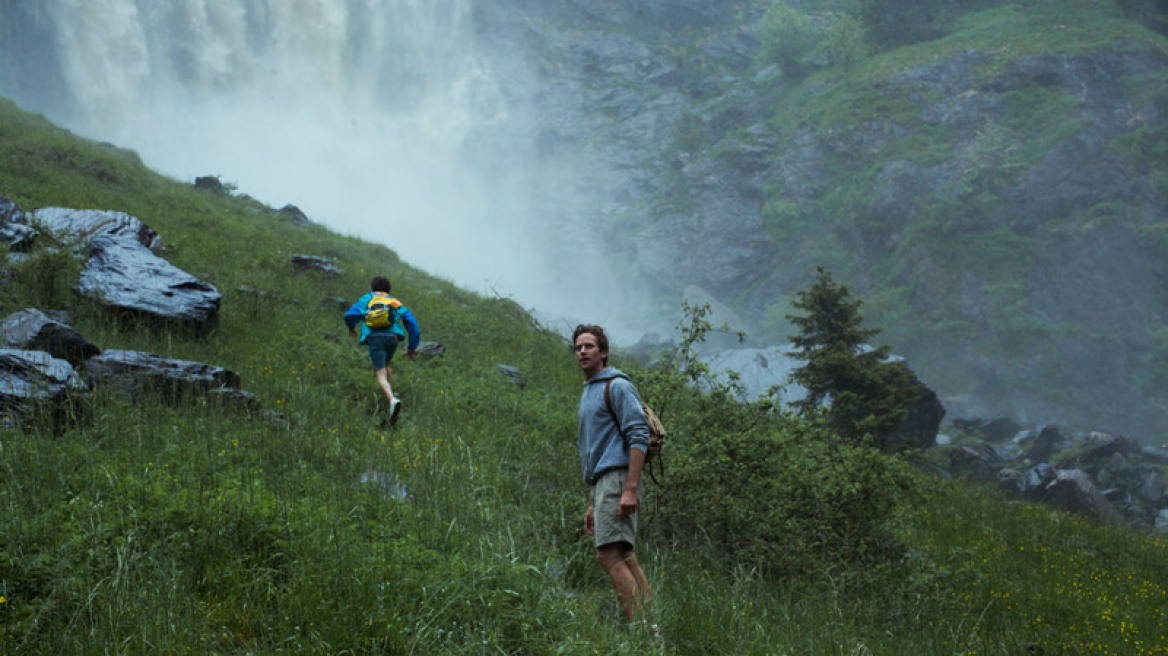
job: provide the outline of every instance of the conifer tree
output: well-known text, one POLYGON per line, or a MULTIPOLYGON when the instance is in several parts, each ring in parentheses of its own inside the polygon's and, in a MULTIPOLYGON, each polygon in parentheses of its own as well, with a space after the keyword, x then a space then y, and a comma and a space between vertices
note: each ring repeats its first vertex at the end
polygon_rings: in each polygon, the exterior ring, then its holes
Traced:
POLYGON ((824 416, 833 430, 843 436, 855 438, 871 435, 878 439, 893 432, 904 423, 909 409, 920 392, 908 369, 900 363, 888 361, 890 346, 870 347, 869 342, 880 330, 863 327, 862 300, 853 298, 848 288, 835 282, 830 271, 818 266, 816 280, 809 290, 797 292, 793 306, 806 314, 787 316, 801 332, 790 338, 797 350, 796 357, 807 362, 792 374, 793 381, 808 389, 807 397, 793 405, 803 417, 824 416))

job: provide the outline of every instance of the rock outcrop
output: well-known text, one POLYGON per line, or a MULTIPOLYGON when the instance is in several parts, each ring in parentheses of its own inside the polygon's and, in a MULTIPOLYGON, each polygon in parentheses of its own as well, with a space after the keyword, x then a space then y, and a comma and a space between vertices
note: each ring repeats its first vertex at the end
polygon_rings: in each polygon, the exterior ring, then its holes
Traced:
POLYGON ((83 406, 88 397, 88 388, 82 379, 68 362, 54 358, 46 352, 4 348, 0 350, 0 424, 19 425, 35 417, 48 416, 52 422, 74 416, 83 406))
POLYGON ((38 231, 30 225, 28 218, 24 211, 12 201, 6 197, 0 195, 0 243, 6 244, 8 248, 17 251, 24 251, 30 249, 38 236, 38 231))
MULTIPOLYGON (((101 349, 67 324, 68 312, 46 312, 31 307, 0 320, 0 426, 15 427, 46 414, 52 421, 79 416, 89 395, 90 385, 115 389, 134 398, 153 393, 170 402, 199 398, 256 412, 263 410, 259 398, 240 387, 240 375, 221 367, 133 351, 101 349)), ((55 239, 88 247, 89 258, 74 288, 82 296, 121 313, 150 317, 205 333, 218 321, 220 295, 213 286, 196 279, 150 251, 162 245, 158 234, 136 218, 122 212, 51 208, 39 210, 35 215, 55 239)), ((4 225, 25 225, 25 215, 16 205, 0 203, 4 225)), ((242 295, 268 301, 272 295, 244 284, 239 291, 242 295)), ((269 411, 263 415, 276 425, 287 425, 286 417, 269 411)))
POLYGON ((214 390, 237 389, 241 382, 238 374, 224 368, 197 362, 174 359, 143 352, 109 349, 88 361, 86 377, 93 386, 108 385, 132 397, 137 397, 147 393, 157 393, 170 400, 181 400, 196 395, 204 395, 214 390))
MULTIPOLYGON (((789 408, 795 403, 806 398, 807 390, 791 380, 792 374, 806 362, 795 357, 793 348, 768 347, 715 350, 700 356, 718 381, 728 383, 732 372, 737 385, 742 389, 742 401, 752 401, 769 396, 776 402, 789 408)), ((881 437, 878 443, 881 448, 892 451, 907 449, 925 449, 933 445, 946 411, 935 391, 925 385, 907 365, 900 362, 908 371, 911 383, 920 390, 904 423, 895 431, 881 437)))
POLYGON ((101 349, 87 340, 78 332, 64 323, 51 318, 36 308, 29 308, 11 315, 0 322, 0 346, 13 349, 45 352, 55 358, 65 360, 75 367, 83 365, 86 360, 101 353, 101 349))
POLYGON ((344 270, 339 267, 329 259, 317 256, 309 255, 293 255, 291 261, 295 272, 299 274, 315 274, 327 276, 339 276, 344 275, 344 270))
POLYGON ((1129 438, 1094 431, 1075 434, 1053 425, 1023 430, 1004 443, 989 441, 975 426, 992 426, 993 422, 962 420, 964 440, 938 450, 946 460, 943 469, 948 475, 961 476, 986 484, 996 483, 1011 494, 1108 524, 1129 524, 1151 528, 1168 507, 1168 499, 1163 482, 1168 474, 1168 459, 1163 449, 1142 445, 1129 438))
POLYGON ((214 286, 198 279, 150 252, 145 246, 104 234, 92 242, 89 259, 74 289, 80 295, 121 312, 161 320, 202 333, 208 332, 217 325, 221 295, 214 286))
POLYGON ((304 227, 312 225, 312 221, 308 217, 299 207, 291 204, 287 204, 279 209, 276 214, 282 220, 288 221, 293 225, 304 227))
POLYGON ((100 236, 108 236, 115 239, 122 239, 137 243, 152 251, 157 251, 163 244, 157 232, 135 217, 123 212, 98 210, 82 210, 54 207, 38 209, 33 215, 34 219, 41 222, 52 231, 55 237, 62 240, 89 243, 100 236))

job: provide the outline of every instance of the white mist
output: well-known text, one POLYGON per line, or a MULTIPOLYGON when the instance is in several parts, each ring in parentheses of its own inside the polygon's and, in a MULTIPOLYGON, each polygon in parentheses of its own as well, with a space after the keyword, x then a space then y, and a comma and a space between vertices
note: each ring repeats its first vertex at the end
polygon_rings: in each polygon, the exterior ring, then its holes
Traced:
POLYGON ((80 134, 136 150, 151 167, 184 181, 209 174, 274 207, 296 204, 314 220, 340 232, 390 246, 407 262, 476 291, 513 297, 558 330, 578 319, 608 323, 630 338, 641 328, 621 318, 635 315, 640 303, 599 254, 583 217, 604 198, 579 199, 579 190, 557 190, 581 163, 534 164, 537 127, 528 99, 539 84, 527 63, 503 57, 477 43, 468 0, 47 0, 39 18, 52 24, 61 75, 70 101, 66 106, 32 107, 80 134))

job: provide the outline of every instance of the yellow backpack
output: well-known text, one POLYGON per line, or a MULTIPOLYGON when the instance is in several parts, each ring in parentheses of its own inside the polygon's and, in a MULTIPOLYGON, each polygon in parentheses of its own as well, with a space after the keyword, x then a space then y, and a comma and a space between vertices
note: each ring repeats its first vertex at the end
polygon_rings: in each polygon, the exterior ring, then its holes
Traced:
POLYGON ((392 327, 395 321, 396 308, 400 306, 400 302, 389 296, 376 291, 369 301, 364 316, 365 325, 371 329, 382 329, 392 327))

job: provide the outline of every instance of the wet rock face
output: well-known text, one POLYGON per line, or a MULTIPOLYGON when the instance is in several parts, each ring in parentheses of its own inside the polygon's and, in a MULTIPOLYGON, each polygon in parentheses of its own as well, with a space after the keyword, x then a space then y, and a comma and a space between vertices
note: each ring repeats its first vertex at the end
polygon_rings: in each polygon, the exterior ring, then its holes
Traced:
POLYGON ((0 346, 10 348, 34 351, 43 351, 54 357, 68 361, 74 366, 80 366, 88 359, 100 353, 101 349, 91 343, 71 327, 34 308, 30 308, 10 315, 0 323, 0 346))
POLYGON ((0 243, 7 244, 12 250, 25 251, 32 247, 39 233, 29 224, 27 216, 20 207, 6 197, 0 195, 0 243))
POLYGON ((157 232, 135 217, 123 212, 98 210, 80 210, 54 207, 39 210, 34 213, 34 218, 41 222, 60 238, 69 239, 89 240, 105 235, 120 239, 125 239, 138 243, 152 251, 157 250, 163 243, 157 232))
MULTIPOLYGON (((903 286, 902 316, 932 316, 993 335, 1004 322, 996 271, 1015 266, 1027 316, 1010 319, 1042 325, 1074 327, 1042 342, 1043 353, 1012 356, 993 351, 994 340, 941 333, 895 345, 954 412, 1006 414, 1034 423, 1056 420, 1152 438, 1168 426, 1161 393, 1132 383, 1147 376, 1146 355, 1153 347, 1147 326, 1161 324, 1168 311, 1168 271, 1161 241, 1146 238, 1146 227, 1165 221, 1165 194, 1135 143, 1154 144, 1168 121, 1163 94, 1138 92, 1124 80, 1161 78, 1168 61, 1158 54, 1051 55, 1019 58, 986 80, 993 53, 967 51, 872 82, 871 91, 916 106, 894 121, 878 117, 831 129, 798 128, 772 134, 766 125, 775 105, 764 102, 768 89, 739 78, 734 85, 714 85, 719 102, 705 101, 692 84, 676 80, 677 61, 629 36, 622 45, 602 32, 567 35, 545 30, 548 49, 567 69, 562 83, 589 106, 613 111, 612 135, 598 151, 612 174, 601 185, 641 204, 613 235, 612 247, 629 253, 643 277, 667 293, 678 294, 688 285, 702 286, 723 300, 736 298, 736 310, 757 325, 775 299, 807 285, 807 273, 833 248, 854 270, 865 296, 903 286), (1023 133, 987 130, 1017 119, 1019 98, 1066 104, 1058 118, 1077 130, 1053 142, 1014 174, 989 181, 1002 168, 984 154, 999 133, 1004 149, 1037 147, 1023 133), (956 232, 1014 234, 1026 252, 1008 256, 987 276, 980 258, 953 259, 908 232, 913 226, 943 224, 929 208, 955 205, 956 232), (928 162, 903 158, 895 144, 943 131, 951 157, 928 162), (994 208, 983 216, 957 190, 976 169, 994 208), (701 146, 679 154, 661 134, 678 136, 690 116, 701 146), (847 206, 858 220, 839 221, 833 199, 849 187, 863 190, 847 206), (636 71, 662 71, 639 86, 617 84, 633 78, 628 62, 638 62, 636 71), (867 277, 893 261, 899 278, 876 283, 867 277), (954 369, 980 372, 957 381, 945 373, 954 369), (576 70, 595 70, 599 81, 572 77, 576 70)), ((566 143, 585 143, 579 127, 597 122, 557 123, 555 133, 566 143)), ((906 326, 884 325, 890 336, 906 326)), ((558 106, 546 114, 564 115, 558 106)))
POLYGON ((93 241, 90 258, 74 290, 80 295, 117 310, 167 321, 205 333, 211 330, 217 324, 221 295, 214 286, 196 278, 152 253, 144 246, 104 234, 93 241))
POLYGON ((1117 525, 1123 523, 1123 518, 1093 483, 1090 476, 1082 470, 1058 470, 1055 475, 1055 479, 1041 491, 1040 498, 1054 506, 1073 513, 1090 517, 1101 523, 1117 525))
POLYGON ((297 226, 308 226, 312 225, 312 221, 308 217, 299 207, 288 203, 277 211, 277 216, 282 219, 286 220, 297 226))
POLYGON ((203 394, 209 391, 240 387, 240 378, 237 373, 209 364, 167 358, 148 353, 123 350, 107 350, 100 355, 90 359, 87 364, 87 377, 92 385, 112 385, 124 393, 134 397, 153 391, 172 399, 180 399, 192 394, 203 394))
POLYGON ((88 394, 88 387, 68 362, 54 358, 46 352, 0 348, 0 416, 20 421, 34 414, 46 412, 56 415, 69 413, 77 401, 84 399, 88 394))
POLYGON ((327 276, 340 276, 344 274, 344 270, 339 267, 332 261, 322 257, 310 255, 293 255, 292 260, 294 271, 299 274, 315 274, 327 276))

